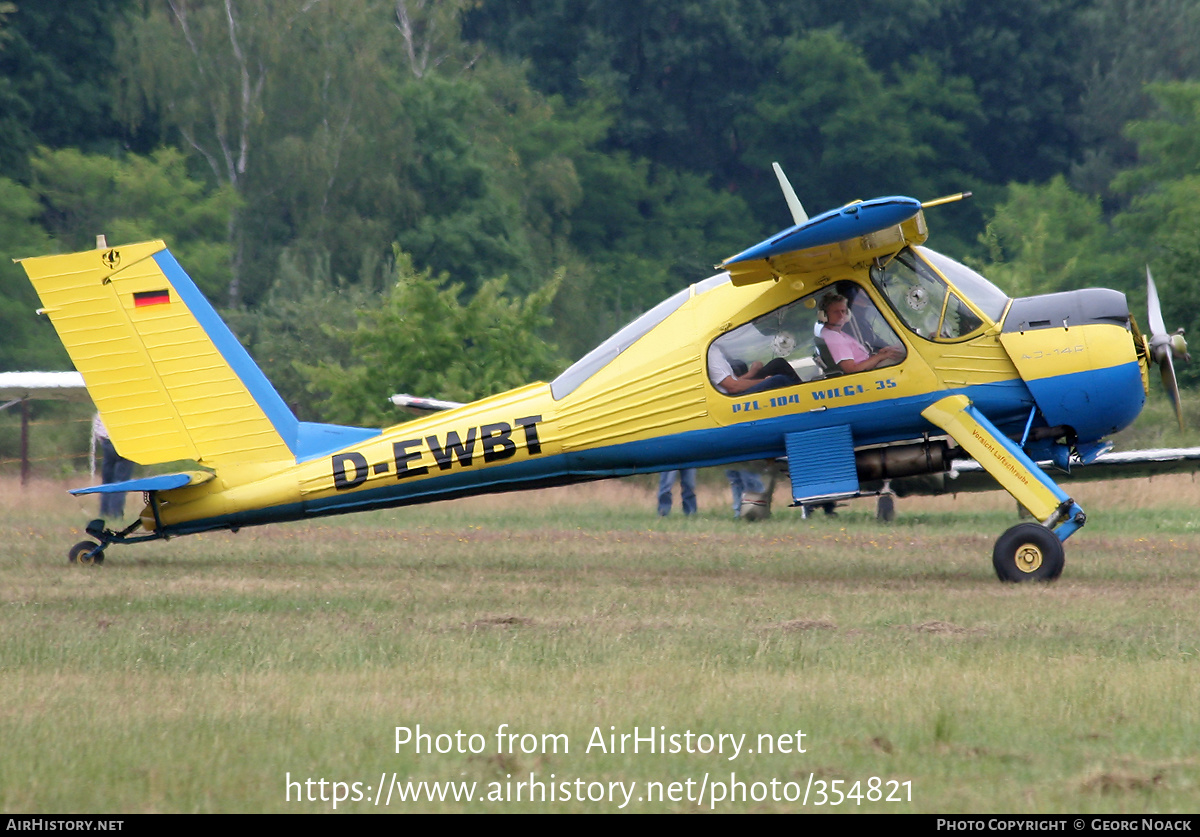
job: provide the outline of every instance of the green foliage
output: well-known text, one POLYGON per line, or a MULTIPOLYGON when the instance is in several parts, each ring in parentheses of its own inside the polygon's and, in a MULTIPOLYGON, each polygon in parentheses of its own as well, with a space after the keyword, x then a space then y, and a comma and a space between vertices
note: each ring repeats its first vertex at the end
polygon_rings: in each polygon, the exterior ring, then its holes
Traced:
POLYGON ((41 210, 35 195, 28 189, 6 178, 0 178, 0 332, 5 336, 0 342, 0 371, 54 370, 69 368, 69 359, 48 320, 35 314, 39 304, 37 296, 20 266, 13 263, 13 259, 42 255, 49 246, 48 238, 36 222, 41 210))
POLYGON ((953 216, 954 248, 971 246, 990 190, 1010 180, 1042 180, 1062 171, 1076 152, 1074 118, 1088 51, 1077 49, 1078 16, 1096 0, 1029 0, 981 6, 968 0, 868 0, 844 6, 800 0, 701 0, 675 5, 632 0, 598 4, 585 0, 549 0, 535 4, 486 0, 467 13, 465 31, 513 57, 530 60, 533 84, 573 102, 598 94, 614 98, 616 116, 604 150, 622 150, 660 166, 711 176, 721 189, 735 189, 750 206, 759 225, 777 229, 784 214, 769 163, 777 159, 793 174, 804 204, 815 211, 891 191, 929 196, 973 188, 979 198, 953 216), (807 62, 797 62, 797 45, 809 46, 807 62))
POLYGON ((526 291, 537 286, 550 266, 555 241, 565 232, 563 221, 581 196, 570 154, 587 141, 565 135, 570 127, 554 124, 549 106, 523 87, 523 81, 497 67, 495 73, 485 72, 455 79, 428 77, 405 85, 400 103, 412 134, 411 157, 403 163, 415 201, 396 234, 398 243, 416 262, 463 278, 473 290, 477 276, 509 274, 516 288, 526 291), (557 147, 538 136, 547 133, 559 141, 557 147))
POLYGON ((712 190, 703 177, 658 167, 645 159, 633 159, 622 153, 591 153, 580 156, 578 164, 584 199, 570 218, 572 244, 589 265, 587 283, 569 296, 572 301, 582 294, 589 312, 584 318, 557 324, 555 335, 572 356, 580 356, 625 323, 680 288, 711 275, 713 265, 761 235, 740 197, 712 190))
MULTIPOLYGON (((1104 217, 1100 197, 1075 191, 1061 175, 1044 184, 1012 184, 980 240, 988 249, 990 262, 980 269, 1010 295, 1041 293, 1092 285, 1118 288, 1128 293, 1131 309, 1144 330, 1147 326, 1144 268, 1149 265, 1153 270, 1168 331, 1181 327, 1194 335, 1200 327, 1200 222, 1200 140, 1200 82, 1151 85, 1148 90, 1160 109, 1156 118, 1131 122, 1127 132, 1137 149, 1137 164, 1118 174, 1108 193, 1123 196, 1127 209, 1110 218, 1104 217)), ((1175 366, 1181 385, 1193 384, 1200 379, 1200 371, 1186 363, 1175 366)))
POLYGON ((96 235, 105 234, 109 243, 115 245, 162 237, 202 290, 212 296, 221 295, 229 281, 229 250, 226 230, 238 198, 229 187, 212 189, 189 177, 182 152, 165 147, 148 156, 129 155, 121 159, 85 154, 73 149, 54 151, 42 148, 32 160, 33 192, 43 205, 43 224, 66 251, 94 248, 96 235))
POLYGON ((562 365, 551 347, 537 335, 547 323, 546 311, 562 280, 561 272, 537 292, 515 300, 504 295, 505 278, 486 280, 469 300, 463 300, 463 286, 414 268, 411 257, 396 248, 395 283, 379 309, 363 311, 356 330, 329 330, 345 339, 351 348, 351 359, 344 362, 329 361, 301 366, 312 390, 325 396, 317 407, 325 421, 381 427, 395 423, 396 415, 387 398, 398 391, 462 401, 494 394, 555 373, 562 365))
POLYGON ((1200 169, 1200 139, 1196 135, 1195 129, 1200 119, 1200 82, 1189 82, 1156 84, 1149 87, 1149 91, 1159 105, 1159 111, 1153 118, 1132 122, 1127 128, 1128 135, 1137 143, 1139 158, 1137 166, 1121 174, 1113 186, 1123 192, 1146 192, 1166 180, 1197 173, 1200 169))
POLYGON ((1010 184, 1005 202, 998 205, 980 240, 987 247, 990 263, 982 266, 982 271, 999 287, 1012 297, 1047 293, 1095 284, 1107 237, 1107 228, 1102 218, 1099 199, 1074 192, 1061 174, 1044 185, 1010 184))
POLYGON ((38 144, 60 147, 72 146, 92 151, 119 146, 125 138, 119 124, 111 117, 109 87, 113 67, 113 33, 124 25, 133 0, 71 0, 67 2, 6 2, 0 2, 0 123, 0 174, 24 181, 28 175, 27 158, 38 144))
MULTIPOLYGON (((862 47, 872 67, 880 71, 916 55, 932 63, 943 77, 957 82, 968 79, 980 105, 979 117, 968 124, 965 138, 971 150, 972 175, 999 185, 1011 181, 1042 181, 1065 169, 1078 151, 1073 125, 1083 75, 1090 67, 1092 42, 1080 39, 1079 15, 1096 0, 1012 0, 1002 3, 979 3, 972 0, 923 0, 898 4, 889 0, 865 0, 856 4, 827 8, 824 25, 841 25, 847 41, 862 47)), ((961 165, 964 161, 942 158, 942 164, 961 165)))
POLYGON ((614 0, 602 4, 584 0, 549 0, 533 4, 493 1, 476 3, 466 17, 466 32, 514 58, 531 60, 531 77, 537 88, 575 103, 597 96, 613 99, 617 107, 608 146, 671 168, 711 174, 724 184, 735 166, 739 140, 733 125, 734 117, 746 109, 757 81, 772 72, 778 35, 815 17, 812 4, 771 0, 692 0, 686 3, 660 3, 647 0, 614 0))
POLYGON ((223 312, 224 319, 238 336, 285 401, 302 420, 320 421, 322 416, 303 369, 303 363, 348 366, 354 363, 352 345, 345 335, 356 327, 360 311, 380 306, 382 297, 378 287, 382 268, 369 255, 365 256, 354 281, 333 272, 329 255, 290 247, 281 253, 275 281, 266 297, 253 309, 233 309, 223 312))
MULTIPOLYGON (((1194 327, 1200 303, 1193 215, 1197 134, 1188 88, 1145 88, 1145 80, 1196 78, 1200 5, 1193 0, 1031 0, 979 5, 968 0, 865 0, 844 8, 807 0, 690 0, 686 3, 486 0, 253 0, 72 3, 20 3, 0 24, 0 170, 17 173, 46 211, 30 216, 25 197, 14 192, 5 211, 21 255, 39 251, 37 220, 66 247, 90 246, 97 231, 114 241, 164 236, 207 293, 228 299, 248 340, 301 413, 315 414, 316 402, 291 364, 319 325, 296 299, 347 329, 349 312, 376 294, 376 272, 397 241, 419 271, 455 276, 465 306, 490 276, 506 275, 513 294, 532 294, 555 272, 569 266, 547 335, 574 357, 659 299, 710 272, 712 264, 789 222, 768 164, 781 161, 810 212, 892 191, 927 198, 971 188, 977 200, 937 211, 933 245, 956 255, 978 250, 979 221, 1000 201, 987 238, 989 271, 1014 294, 1094 283, 1120 286, 1140 301, 1138 274, 1148 256, 1162 281, 1169 322, 1194 327), (85 153, 114 147, 145 148, 148 137, 179 151, 109 159, 85 153), (1099 215, 1092 194, 1125 211, 1115 222, 1099 215), (1120 132, 1131 116, 1142 119, 1127 137, 1120 132), (1077 192, 1055 178, 1070 170, 1077 192)), ((3 288, 0 313, 7 324, 27 315, 30 295, 19 281, 3 288)), ((0 349, 4 357, 55 356, 58 344, 18 331, 21 347, 0 349)), ((343 363, 343 344, 332 338, 319 352, 343 363)))
POLYGON ((1082 149, 1081 158, 1071 166, 1071 179, 1076 188, 1113 200, 1110 184, 1120 171, 1138 164, 1137 143, 1124 132, 1127 123, 1152 117, 1157 105, 1149 83, 1200 78, 1200 51, 1194 47, 1200 40, 1200 5, 1193 0, 1095 0, 1081 11, 1082 42, 1089 46, 1076 55, 1084 85, 1075 122, 1082 149))
POLYGON ((278 226, 287 216, 264 200, 286 178, 313 178, 310 194, 321 209, 328 207, 348 126, 359 100, 354 84, 362 82, 365 99, 379 86, 379 37, 370 37, 373 22, 377 33, 389 6, 377 0, 337 3, 314 3, 303 0, 241 0, 224 4, 183 1, 152 5, 123 32, 117 55, 123 71, 118 110, 131 127, 159 118, 167 130, 164 139, 180 143, 205 164, 217 183, 227 185, 240 197, 246 212, 237 212, 226 234, 231 248, 231 278, 228 285, 228 304, 237 307, 248 293, 264 292, 271 283, 247 267, 247 251, 274 244, 263 260, 270 264, 287 241, 262 241, 263 225, 278 226), (286 153, 292 136, 316 145, 278 160, 283 166, 301 156, 310 163, 303 171, 274 171, 276 179, 265 179, 267 149, 278 143, 286 153))
POLYGON ((44 254, 54 248, 63 251, 91 249, 99 233, 114 245, 163 237, 203 291, 218 297, 229 282, 229 254, 227 228, 236 197, 230 189, 211 189, 188 176, 182 152, 164 147, 150 156, 128 155, 119 159, 71 148, 56 150, 41 148, 29 161, 33 181, 28 188, 0 177, 0 253, 5 257, 0 265, 0 326, 10 338, 0 343, 0 369, 68 369, 69 361, 48 321, 36 317, 37 297, 22 271, 10 259, 44 254))
MULTIPOLYGON (((1130 196, 1128 208, 1114 219, 1128 251, 1123 273, 1128 276, 1131 287, 1143 287, 1144 265, 1150 263, 1161 298, 1164 320, 1170 330, 1181 327, 1194 335, 1200 326, 1200 207, 1200 82, 1153 85, 1149 90, 1161 107, 1158 118, 1132 122, 1127 131, 1138 147, 1139 165, 1123 172, 1113 183, 1114 190, 1130 196)), ((1176 367, 1181 382, 1193 383, 1200 379, 1200 371, 1188 364, 1176 367)))
MULTIPOLYGON (((786 40, 776 75, 762 83, 753 110, 737 120, 740 135, 748 142, 742 159, 762 171, 769 171, 772 160, 781 161, 810 211, 822 211, 856 199, 891 193, 931 196, 962 190, 971 181, 966 166, 973 156, 965 138, 966 129, 980 118, 980 105, 968 81, 945 77, 933 62, 915 58, 884 73, 871 67, 862 50, 835 31, 825 30, 786 40)), ((773 206, 781 203, 777 195, 770 196, 773 206)))

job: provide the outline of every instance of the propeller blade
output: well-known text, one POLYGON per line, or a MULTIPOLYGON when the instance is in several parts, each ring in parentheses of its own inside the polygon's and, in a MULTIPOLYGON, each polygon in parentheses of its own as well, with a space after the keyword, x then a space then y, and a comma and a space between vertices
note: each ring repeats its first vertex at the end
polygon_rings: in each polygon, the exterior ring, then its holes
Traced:
POLYGON ((1152 343, 1159 336, 1166 337, 1166 330, 1161 311, 1161 307, 1159 299, 1149 266, 1147 264, 1146 271, 1149 323, 1152 336, 1152 343))
POLYGON ((1146 268, 1148 313, 1150 329, 1149 348, 1151 356, 1158 364, 1163 382, 1175 410, 1178 425, 1181 431, 1185 429, 1181 399, 1173 362, 1174 357, 1190 361, 1185 340, 1181 329, 1173 335, 1168 335, 1162 315, 1159 297, 1148 264, 1146 268))
POLYGON ((795 225, 801 225, 807 222, 809 218, 789 181, 778 162, 773 162, 772 165, 795 225))
POLYGON ((1181 431, 1185 430, 1181 399, 1178 384, 1173 366, 1172 353, 1168 350, 1160 364, 1160 370, 1163 382, 1175 410, 1178 425, 1181 431))

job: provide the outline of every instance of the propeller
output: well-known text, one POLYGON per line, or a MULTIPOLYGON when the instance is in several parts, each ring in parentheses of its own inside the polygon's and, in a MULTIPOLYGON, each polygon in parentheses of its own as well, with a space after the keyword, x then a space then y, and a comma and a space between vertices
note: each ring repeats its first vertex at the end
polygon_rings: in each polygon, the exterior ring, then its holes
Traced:
POLYGON ((773 162, 772 166, 780 185, 794 222, 797 226, 805 223, 810 219, 778 162, 773 162))
POLYGON ((1163 320, 1160 302, 1148 264, 1146 270, 1149 323, 1151 332, 1149 346, 1151 356, 1159 365, 1164 385, 1173 404, 1180 429, 1184 430, 1184 423, 1180 395, 1173 362, 1175 358, 1185 361, 1191 361, 1182 327, 1173 333, 1168 334, 1163 320))

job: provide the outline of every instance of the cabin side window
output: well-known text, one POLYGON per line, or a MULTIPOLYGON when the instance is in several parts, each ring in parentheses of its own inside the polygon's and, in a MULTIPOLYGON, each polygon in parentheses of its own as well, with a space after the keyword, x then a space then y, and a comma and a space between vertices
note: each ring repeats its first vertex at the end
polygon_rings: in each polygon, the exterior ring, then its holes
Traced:
POLYGON ((710 344, 707 357, 709 380, 718 391, 731 395, 760 392, 846 374, 852 374, 898 363, 905 357, 905 349, 864 289, 851 281, 842 281, 804 297, 729 331, 710 344))

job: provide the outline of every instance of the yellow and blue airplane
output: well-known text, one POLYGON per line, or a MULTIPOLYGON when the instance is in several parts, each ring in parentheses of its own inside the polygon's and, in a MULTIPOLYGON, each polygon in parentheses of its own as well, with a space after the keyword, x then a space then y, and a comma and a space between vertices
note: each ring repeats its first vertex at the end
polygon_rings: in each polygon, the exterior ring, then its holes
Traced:
POLYGON ((383 429, 299 422, 161 240, 21 261, 100 413, 119 454, 145 466, 191 459, 198 469, 82 489, 73 493, 143 492, 147 501, 136 521, 117 531, 96 520, 69 554, 74 563, 100 563, 110 545, 439 500, 667 470, 787 456, 793 503, 811 504, 868 493, 879 480, 948 472, 960 458, 973 458, 1033 515, 997 539, 992 562, 1002 581, 1054 580, 1064 568, 1063 541, 1085 523, 1084 511, 1036 463, 1090 463, 1109 448, 1105 437, 1131 424, 1144 405, 1152 362, 1174 388, 1173 359, 1187 352, 1181 336, 1166 335, 1149 275, 1152 335, 1142 336, 1121 293, 1097 288, 1011 300, 976 271, 922 246, 927 237, 924 209, 942 202, 893 197, 856 202, 809 219, 781 175, 795 225, 717 265, 720 273, 680 291, 633 321, 555 378, 383 429))

